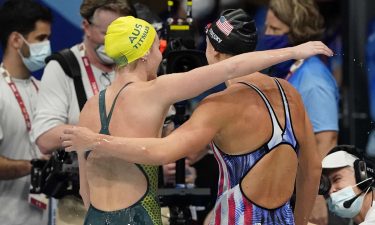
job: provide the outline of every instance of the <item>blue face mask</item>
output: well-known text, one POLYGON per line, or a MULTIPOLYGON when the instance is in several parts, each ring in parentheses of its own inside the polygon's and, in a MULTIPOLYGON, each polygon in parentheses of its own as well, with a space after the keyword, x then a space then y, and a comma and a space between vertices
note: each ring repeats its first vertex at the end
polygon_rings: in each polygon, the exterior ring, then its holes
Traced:
POLYGON ((20 51, 18 51, 21 57, 23 62, 30 72, 33 72, 38 70, 44 67, 45 65, 45 58, 51 55, 51 50, 50 41, 48 40, 42 42, 36 43, 29 43, 22 37, 25 42, 28 46, 29 48, 30 56, 26 58, 27 57, 24 57, 20 51))
POLYGON ((354 191, 352 186, 348 186, 348 187, 342 189, 334 193, 332 193, 328 199, 328 206, 330 211, 334 213, 338 216, 344 218, 353 218, 357 215, 358 215, 361 209, 363 203, 364 197, 365 196, 367 192, 365 194, 360 196, 351 204, 349 208, 344 207, 344 202, 349 200, 355 197, 356 195, 354 191))
MULTIPOLYGON (((257 46, 257 51, 269 50, 283 48, 290 46, 290 43, 287 34, 281 35, 269 35, 263 34, 265 35, 260 36, 257 46)), ((290 68, 296 60, 290 60, 274 65, 264 72, 273 77, 284 78, 288 75, 290 68)))
POLYGON ((290 46, 290 43, 287 34, 281 35, 268 35, 264 34, 259 37, 259 41, 257 45, 257 50, 259 51, 266 50, 277 49, 286 47, 290 46))

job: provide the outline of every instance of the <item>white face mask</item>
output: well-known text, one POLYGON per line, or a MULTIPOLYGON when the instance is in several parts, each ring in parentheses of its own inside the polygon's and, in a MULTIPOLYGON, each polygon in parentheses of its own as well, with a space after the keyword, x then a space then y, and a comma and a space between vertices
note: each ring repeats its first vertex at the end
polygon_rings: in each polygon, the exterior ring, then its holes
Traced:
POLYGON ((331 194, 328 200, 328 204, 329 210, 336 214, 337 216, 345 218, 352 218, 356 216, 359 213, 363 203, 364 197, 364 195, 359 196, 350 206, 351 207, 347 208, 344 206, 344 202, 350 200, 356 196, 355 191, 354 193, 353 187, 350 186, 331 194))
POLYGON ((104 45, 102 44, 98 46, 95 50, 96 53, 99 58, 103 64, 108 65, 113 65, 115 63, 114 60, 107 55, 104 50, 104 45))
POLYGON ((367 188, 366 192, 361 194, 358 198, 354 200, 349 207, 345 207, 344 204, 347 201, 349 201, 355 197, 356 195, 353 189, 353 187, 354 187, 370 179, 370 178, 357 184, 353 186, 349 186, 331 194, 329 198, 328 199, 328 204, 329 210, 336 214, 337 216, 345 218, 353 218, 357 215, 358 215, 362 207, 363 201, 364 201, 364 197, 367 193, 370 188, 371 187, 367 188))
POLYGON ((51 55, 51 50, 50 41, 48 40, 42 42, 36 43, 29 43, 21 36, 24 41, 28 46, 29 47, 30 55, 28 58, 24 57, 20 51, 18 51, 21 57, 23 62, 30 72, 33 72, 38 70, 44 67, 45 65, 45 58, 51 55))

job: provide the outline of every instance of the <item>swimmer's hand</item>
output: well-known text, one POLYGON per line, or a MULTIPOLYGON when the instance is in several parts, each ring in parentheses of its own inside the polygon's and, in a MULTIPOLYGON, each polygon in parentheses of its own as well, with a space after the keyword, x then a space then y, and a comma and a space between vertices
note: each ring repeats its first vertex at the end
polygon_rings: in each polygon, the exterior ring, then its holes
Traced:
POLYGON ((95 146, 96 142, 96 136, 98 135, 89 129, 84 127, 73 126, 73 127, 65 129, 63 135, 61 136, 62 146, 68 152, 76 151, 79 152, 83 152, 89 150, 90 150, 95 146))
POLYGON ((312 41, 302 44, 298 45, 293 47, 291 47, 292 53, 293 51, 294 56, 293 58, 297 60, 301 59, 305 59, 314 55, 322 54, 330 57, 333 56, 333 53, 331 49, 330 49, 324 44, 320 41, 312 41))

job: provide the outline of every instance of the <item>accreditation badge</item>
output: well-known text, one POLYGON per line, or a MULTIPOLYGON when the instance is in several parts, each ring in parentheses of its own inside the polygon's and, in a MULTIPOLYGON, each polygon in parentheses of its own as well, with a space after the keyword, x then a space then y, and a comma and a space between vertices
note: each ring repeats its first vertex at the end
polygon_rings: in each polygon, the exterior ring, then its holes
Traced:
POLYGON ((48 207, 48 202, 49 200, 45 194, 33 194, 29 193, 28 200, 29 204, 34 206, 42 210, 46 210, 48 207))

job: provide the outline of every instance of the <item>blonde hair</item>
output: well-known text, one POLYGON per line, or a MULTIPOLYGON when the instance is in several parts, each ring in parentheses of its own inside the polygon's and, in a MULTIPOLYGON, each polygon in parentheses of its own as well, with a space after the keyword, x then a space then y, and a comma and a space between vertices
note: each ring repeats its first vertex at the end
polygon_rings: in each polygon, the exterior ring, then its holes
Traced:
POLYGON ((307 41, 316 40, 320 39, 324 31, 324 20, 320 13, 318 8, 314 0, 270 0, 269 7, 273 12, 277 18, 288 26, 290 30, 289 33, 289 39, 291 43, 295 45, 300 44, 307 41))

